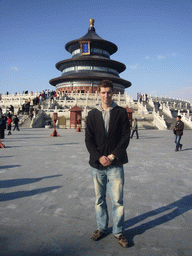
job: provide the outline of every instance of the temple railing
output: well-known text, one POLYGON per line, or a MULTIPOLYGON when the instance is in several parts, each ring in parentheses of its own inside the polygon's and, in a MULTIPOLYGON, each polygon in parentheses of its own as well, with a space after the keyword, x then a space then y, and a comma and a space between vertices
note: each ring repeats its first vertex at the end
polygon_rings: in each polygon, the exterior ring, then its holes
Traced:
POLYGON ((149 97, 148 103, 153 107, 152 105, 156 102, 160 102, 158 103, 163 104, 165 103, 166 107, 170 106, 170 110, 179 110, 177 109, 184 110, 188 110, 186 109, 192 110, 192 105, 189 101, 181 99, 177 99, 165 97, 156 97, 158 96, 154 97, 150 96, 149 97))
POLYGON ((184 123, 185 124, 192 129, 192 117, 190 116, 189 115, 189 111, 186 115, 186 113, 182 113, 182 115, 179 109, 178 114, 179 115, 181 116, 181 119, 184 123))
POLYGON ((143 105, 143 102, 140 103, 138 99, 137 107, 138 105, 138 114, 140 114, 143 119, 145 115, 149 114, 149 112, 146 107, 146 106, 143 105))
POLYGON ((159 114, 159 110, 158 112, 153 111, 153 125, 155 126, 160 130, 167 130, 167 126, 165 120, 164 121, 164 116, 161 117, 159 114))
POLYGON ((170 107, 165 105, 165 103, 163 103, 162 106, 162 110, 168 117, 173 118, 170 108, 170 107))
POLYGON ((44 123, 44 118, 46 115, 44 111, 43 110, 39 110, 38 114, 35 115, 34 113, 34 115, 30 125, 31 128, 38 128, 43 127, 44 123))

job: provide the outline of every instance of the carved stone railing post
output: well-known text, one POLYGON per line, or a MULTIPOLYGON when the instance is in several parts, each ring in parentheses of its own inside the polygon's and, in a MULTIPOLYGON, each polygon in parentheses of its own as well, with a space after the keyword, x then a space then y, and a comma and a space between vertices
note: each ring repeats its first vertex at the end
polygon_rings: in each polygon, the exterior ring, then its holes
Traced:
POLYGON ((187 118, 191 117, 190 116, 190 112, 188 108, 187 110, 187 118))
POLYGON ((153 113, 153 125, 155 126, 160 130, 167 130, 167 126, 164 119, 164 116, 161 117, 159 114, 159 110, 156 114, 155 110, 153 113))

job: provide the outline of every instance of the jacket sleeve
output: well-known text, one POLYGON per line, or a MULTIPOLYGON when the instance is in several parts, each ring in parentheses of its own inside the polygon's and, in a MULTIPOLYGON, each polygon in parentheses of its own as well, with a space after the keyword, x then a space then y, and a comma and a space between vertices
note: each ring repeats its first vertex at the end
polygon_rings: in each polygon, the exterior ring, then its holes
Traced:
POLYGON ((129 144, 130 136, 130 124, 127 114, 126 110, 124 108, 124 110, 122 114, 122 134, 121 139, 116 147, 113 151, 112 153, 117 159, 121 159, 120 158, 125 151, 126 153, 126 150, 129 144))
POLYGON ((85 142, 87 149, 90 154, 93 161, 98 161, 101 156, 102 156, 98 149, 95 138, 95 133, 94 128, 93 117, 91 112, 89 112, 86 122, 85 138, 85 142))

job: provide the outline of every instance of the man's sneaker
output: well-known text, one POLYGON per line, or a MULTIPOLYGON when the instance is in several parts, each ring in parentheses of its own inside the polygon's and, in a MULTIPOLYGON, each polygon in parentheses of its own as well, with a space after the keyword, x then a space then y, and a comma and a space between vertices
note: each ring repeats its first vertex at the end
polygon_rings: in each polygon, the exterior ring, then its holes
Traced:
POLYGON ((94 239, 92 240, 97 241, 103 238, 103 237, 107 234, 99 230, 97 230, 92 234, 91 239, 94 239))
POLYGON ((122 247, 127 248, 129 244, 127 239, 124 235, 120 235, 116 237, 115 237, 118 241, 119 243, 122 247))
POLYGON ((183 147, 182 143, 180 146, 180 150, 182 150, 182 145, 183 147))

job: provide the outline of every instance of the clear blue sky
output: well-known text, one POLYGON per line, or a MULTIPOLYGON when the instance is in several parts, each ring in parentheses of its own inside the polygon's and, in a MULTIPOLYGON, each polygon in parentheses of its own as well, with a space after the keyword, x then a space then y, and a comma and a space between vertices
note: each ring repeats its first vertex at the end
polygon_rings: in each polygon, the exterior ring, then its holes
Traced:
POLYGON ((62 73, 55 68, 55 64, 60 61, 66 59, 71 58, 71 54, 66 51, 64 47, 67 42, 81 37, 86 34, 89 26, 89 19, 94 17, 96 33, 104 39, 113 42, 118 46, 118 50, 115 54, 111 56, 111 59, 124 63, 127 67, 125 71, 120 74, 121 78, 125 79, 131 82, 132 86, 125 90, 135 98, 137 92, 187 99, 192 103, 192 0, 88 0, 11 0, 0 0, 0 92, 21 92, 26 90, 33 91, 40 91, 44 89, 56 89, 49 84, 49 80, 60 76, 62 73))

